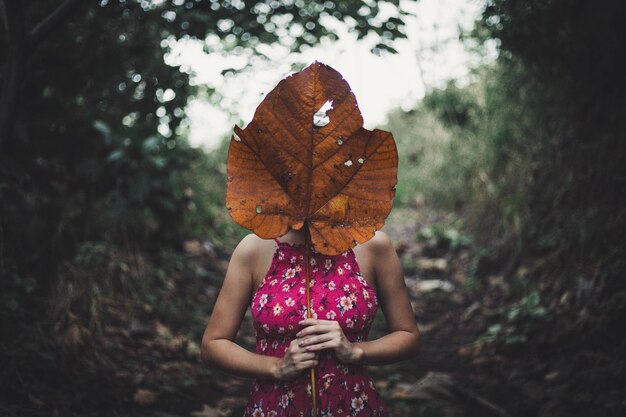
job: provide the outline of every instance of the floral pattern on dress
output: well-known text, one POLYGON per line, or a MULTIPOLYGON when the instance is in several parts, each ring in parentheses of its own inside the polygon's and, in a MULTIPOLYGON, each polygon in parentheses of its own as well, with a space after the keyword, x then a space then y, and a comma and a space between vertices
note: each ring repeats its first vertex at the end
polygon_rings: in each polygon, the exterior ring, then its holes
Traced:
MULTIPOLYGON (((256 336, 256 353, 277 357, 282 357, 293 339, 302 327, 297 323, 307 316, 306 303, 306 264, 303 245, 294 245, 274 239, 278 245, 266 276, 254 294, 250 304, 256 336)), ((320 254, 313 249, 309 264, 311 273, 310 290, 311 306, 313 318, 338 321, 348 339, 353 342, 365 341, 378 310, 378 303, 375 290, 362 276, 353 249, 334 256, 320 254)), ((319 415, 329 417, 388 416, 388 410, 363 366, 340 363, 332 350, 319 351, 319 361, 316 367, 319 415)), ((258 378, 254 380, 244 417, 259 416, 311 416, 311 388, 309 372, 303 372, 298 378, 288 381, 278 381, 258 378)))

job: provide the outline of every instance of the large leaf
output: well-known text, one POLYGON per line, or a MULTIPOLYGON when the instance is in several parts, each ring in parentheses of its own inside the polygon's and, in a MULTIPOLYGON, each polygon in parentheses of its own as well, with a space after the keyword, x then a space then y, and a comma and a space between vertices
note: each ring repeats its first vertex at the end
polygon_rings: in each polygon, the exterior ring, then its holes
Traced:
POLYGON ((326 65, 316 62, 304 70, 282 80, 266 97, 258 107, 250 124, 243 130, 236 126, 230 146, 227 167, 227 207, 233 220, 263 238, 279 237, 290 230, 308 226, 312 243, 318 252, 330 255, 336 255, 370 239, 383 224, 392 207, 397 179, 397 151, 393 137, 389 132, 364 129, 362 117, 350 87, 338 72, 326 65))

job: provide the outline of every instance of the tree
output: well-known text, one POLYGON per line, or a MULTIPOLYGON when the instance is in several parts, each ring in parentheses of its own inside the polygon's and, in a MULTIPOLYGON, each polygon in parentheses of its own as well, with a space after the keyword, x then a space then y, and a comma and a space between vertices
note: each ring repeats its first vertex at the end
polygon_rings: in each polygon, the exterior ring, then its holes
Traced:
MULTIPOLYGON (((502 42, 500 62, 504 67, 502 81, 511 87, 508 99, 513 99, 525 107, 524 118, 533 120, 535 127, 523 140, 503 142, 510 153, 521 144, 533 152, 528 154, 537 168, 532 173, 527 201, 530 211, 530 222, 525 229, 532 240, 548 242, 583 259, 582 263, 603 257, 622 247, 620 230, 624 230, 624 158, 626 147, 623 139, 625 106, 623 97, 621 64, 626 58, 626 51, 621 45, 625 32, 618 18, 626 13, 626 3, 618 1, 606 1, 593 4, 578 0, 573 2, 562 0, 516 2, 507 0, 494 0, 487 3, 481 26, 489 36, 502 42)), ((502 172, 508 168, 505 158, 500 158, 502 172)))
POLYGON ((42 0, 37 5, 11 0, 1 0, 4 29, 0 38, 2 88, 0 102, 0 218, 2 247, 0 267, 3 277, 15 273, 49 276, 58 260, 70 256, 81 241, 103 239, 149 246, 153 243, 179 245, 182 214, 180 185, 174 179, 200 156, 177 133, 177 127, 184 122, 186 99, 195 92, 189 81, 190 74, 165 64, 163 58, 170 40, 193 38, 201 40, 215 33, 234 54, 260 54, 261 45, 280 43, 295 51, 316 44, 322 38, 334 39, 337 35, 324 24, 325 18, 344 21, 360 38, 372 32, 380 36, 379 48, 393 51, 391 40, 404 36, 402 11, 398 0, 386 3, 394 6, 397 13, 389 18, 379 19, 380 5, 375 1, 328 1, 323 3, 294 0, 247 2, 240 0, 105 0, 84 2, 67 0, 59 5, 54 0, 42 0))

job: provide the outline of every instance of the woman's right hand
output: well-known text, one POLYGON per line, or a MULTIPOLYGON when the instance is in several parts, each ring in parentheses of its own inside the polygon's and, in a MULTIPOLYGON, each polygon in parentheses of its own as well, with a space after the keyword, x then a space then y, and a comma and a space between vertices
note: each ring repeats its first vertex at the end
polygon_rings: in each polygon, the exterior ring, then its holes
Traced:
POLYGON ((304 348, 299 346, 300 339, 294 339, 291 342, 283 357, 278 359, 273 365, 272 374, 276 380, 288 380, 293 379, 299 375, 303 370, 314 367, 318 364, 317 353, 311 352, 307 352, 304 348))

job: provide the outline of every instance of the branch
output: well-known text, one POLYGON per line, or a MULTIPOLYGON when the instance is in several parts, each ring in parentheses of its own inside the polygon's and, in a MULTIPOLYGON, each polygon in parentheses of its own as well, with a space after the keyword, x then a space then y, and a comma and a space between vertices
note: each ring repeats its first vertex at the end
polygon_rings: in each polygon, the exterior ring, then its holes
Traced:
POLYGON ((45 18, 32 30, 28 36, 28 46, 32 49, 64 20, 70 15, 73 10, 77 7, 81 0, 66 0, 45 18))

